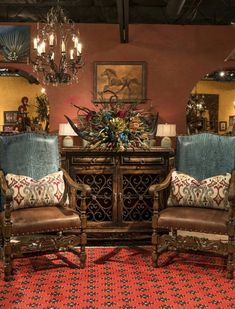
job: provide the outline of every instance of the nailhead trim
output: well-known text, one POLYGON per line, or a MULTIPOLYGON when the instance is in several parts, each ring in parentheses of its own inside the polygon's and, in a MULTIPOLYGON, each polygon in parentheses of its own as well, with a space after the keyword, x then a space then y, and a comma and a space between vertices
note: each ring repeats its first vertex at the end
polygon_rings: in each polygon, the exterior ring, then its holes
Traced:
MULTIPOLYGON (((24 233, 19 233, 11 235, 14 236, 21 236, 32 235, 40 233, 56 232, 61 232, 68 231, 74 229, 78 229, 78 228, 74 226, 75 227, 71 227, 64 229, 61 231, 61 229, 43 230, 38 230, 37 232, 33 232, 29 233, 30 232, 24 233)), ((80 227, 79 229, 81 229, 80 227)))
MULTIPOLYGON (((181 228, 177 228, 177 230, 181 230, 185 231, 194 232, 204 233, 211 234, 226 235, 225 233, 217 232, 210 232, 202 230, 188 229, 181 228)), ((172 229, 172 225, 171 227, 162 226, 158 228, 162 228, 165 229, 163 228, 170 230, 172 229)))

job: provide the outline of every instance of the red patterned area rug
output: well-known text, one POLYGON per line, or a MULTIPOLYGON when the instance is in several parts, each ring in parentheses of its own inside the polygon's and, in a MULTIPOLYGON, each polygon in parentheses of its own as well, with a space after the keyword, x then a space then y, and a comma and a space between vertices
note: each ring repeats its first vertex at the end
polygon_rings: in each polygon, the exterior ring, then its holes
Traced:
MULTIPOLYGON (((226 280, 223 259, 193 254, 181 254, 174 256, 172 261, 166 266, 154 269, 151 263, 151 247, 88 247, 87 251, 88 257, 86 269, 77 269, 78 261, 74 253, 62 253, 23 258, 14 260, 15 280, 10 282, 3 282, 3 272, 1 266, 0 295, 0 308, 34 308, 53 309, 62 308, 97 309, 104 308, 127 309, 152 308, 156 309, 181 308, 235 308, 235 280, 226 280)), ((166 254, 162 256, 161 262, 170 256, 166 254)))

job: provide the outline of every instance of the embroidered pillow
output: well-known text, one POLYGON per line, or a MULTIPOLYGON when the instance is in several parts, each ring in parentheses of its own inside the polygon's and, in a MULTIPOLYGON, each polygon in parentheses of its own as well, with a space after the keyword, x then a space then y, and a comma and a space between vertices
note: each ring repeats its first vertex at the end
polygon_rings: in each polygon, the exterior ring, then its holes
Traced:
POLYGON ((6 174, 6 180, 8 184, 9 188, 13 190, 13 208, 16 209, 31 207, 43 206, 48 205, 48 206, 60 204, 62 202, 64 194, 65 186, 63 178, 63 172, 59 171, 48 175, 38 180, 34 180, 34 179, 26 176, 10 174, 6 174))
POLYGON ((192 177, 188 175, 175 171, 172 173, 171 188, 170 195, 167 204, 170 206, 175 206, 179 205, 184 206, 190 206, 210 208, 221 209, 226 209, 228 206, 228 190, 231 177, 231 174, 221 175, 216 176, 199 181, 192 177))

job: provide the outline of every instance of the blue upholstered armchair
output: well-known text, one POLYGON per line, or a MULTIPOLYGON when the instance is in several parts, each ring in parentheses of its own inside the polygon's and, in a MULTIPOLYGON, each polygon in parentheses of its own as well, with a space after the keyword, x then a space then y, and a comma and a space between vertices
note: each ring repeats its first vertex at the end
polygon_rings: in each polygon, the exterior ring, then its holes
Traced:
POLYGON ((235 136, 223 136, 207 133, 187 136, 178 136, 176 148, 176 169, 171 171, 167 178, 161 183, 151 186, 150 191, 154 198, 152 223, 153 229, 152 239, 153 249, 153 264, 157 268, 159 255, 165 251, 171 250, 178 251, 188 249, 196 251, 205 251, 222 255, 227 257, 227 278, 233 278, 234 266, 235 240, 235 136), (227 235, 227 241, 223 242, 214 237, 210 240, 206 238, 200 238, 201 233, 227 235), (181 236, 177 231, 184 231, 181 236), (189 232, 193 232, 193 237, 189 232))
POLYGON ((70 177, 65 170, 60 168, 60 158, 58 140, 58 136, 54 135, 34 133, 18 133, 20 134, 0 135, 0 176, 1 198, 1 210, 0 220, 1 228, 0 233, 1 249, 4 265, 5 280, 10 280, 12 273, 12 258, 15 256, 41 251, 52 251, 74 249, 75 246, 80 246, 80 263, 81 267, 85 266, 86 255, 85 251, 86 239, 86 198, 90 191, 90 187, 86 185, 76 183, 70 177), (80 200, 80 211, 77 213, 77 193, 80 200))

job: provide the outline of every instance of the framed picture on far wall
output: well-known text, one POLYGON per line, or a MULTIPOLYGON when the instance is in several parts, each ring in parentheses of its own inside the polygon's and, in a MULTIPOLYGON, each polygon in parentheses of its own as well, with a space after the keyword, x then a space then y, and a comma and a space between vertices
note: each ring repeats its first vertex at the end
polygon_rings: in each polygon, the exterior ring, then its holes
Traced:
POLYGON ((143 61, 109 61, 103 62, 99 61, 94 63, 93 88, 93 102, 98 103, 106 102, 106 103, 119 101, 126 103, 143 103, 146 99, 146 68, 147 64, 143 61))
POLYGON ((23 26, 19 25, 0 25, 0 62, 9 63, 29 63, 30 51, 30 26, 26 25, 23 26))
POLYGON ((226 131, 227 129, 227 122, 225 121, 220 121, 219 124, 219 131, 226 131))
POLYGON ((10 124, 8 125, 12 124, 12 125, 17 123, 18 111, 4 111, 4 123, 5 125, 10 124))

